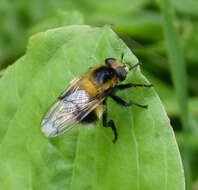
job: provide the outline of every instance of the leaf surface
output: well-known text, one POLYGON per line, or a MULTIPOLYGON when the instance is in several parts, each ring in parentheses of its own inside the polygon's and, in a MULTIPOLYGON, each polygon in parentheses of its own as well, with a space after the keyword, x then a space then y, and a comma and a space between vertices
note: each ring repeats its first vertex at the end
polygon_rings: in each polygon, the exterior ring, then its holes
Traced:
MULTIPOLYGON (((8 105, 13 101, 15 106, 13 111, 9 105, 7 111, 8 116, 3 118, 0 124, 2 135, 0 149, 0 189, 19 189, 23 190, 34 189, 99 190, 103 189, 126 190, 136 189, 143 190, 157 189, 172 190, 184 190, 184 176, 179 152, 169 120, 159 99, 153 88, 133 88, 118 93, 119 96, 128 101, 132 100, 141 104, 148 104, 149 108, 145 110, 134 106, 127 108, 121 107, 109 99, 108 104, 108 119, 114 119, 119 135, 117 143, 112 144, 113 134, 111 129, 102 127, 101 121, 94 125, 86 126, 77 126, 66 134, 52 139, 47 138, 41 133, 40 125, 43 115, 61 93, 68 85, 71 80, 82 75, 89 68, 104 62, 104 58, 113 57, 119 59, 124 52, 124 61, 136 64, 138 60, 128 48, 109 27, 95 28, 84 25, 74 25, 50 30, 37 34, 30 39, 26 55, 12 66, 13 71, 6 74, 0 81, 0 90, 4 93, 11 79, 20 80, 20 88, 14 84, 9 90, 9 97, 0 100, 0 105, 4 100, 8 105), (23 94, 21 101, 17 105, 14 101, 23 94)), ((125 82, 149 83, 137 68, 130 72, 125 82)))

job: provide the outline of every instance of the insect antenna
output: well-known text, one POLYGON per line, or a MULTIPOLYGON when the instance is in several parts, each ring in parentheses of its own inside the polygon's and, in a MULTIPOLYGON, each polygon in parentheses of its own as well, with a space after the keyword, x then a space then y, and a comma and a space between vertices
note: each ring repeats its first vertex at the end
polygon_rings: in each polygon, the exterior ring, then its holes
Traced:
MULTIPOLYGON (((138 63, 132 66, 131 65, 130 63, 124 63, 128 65, 129 65, 129 71, 133 69, 139 65, 143 64, 140 62, 138 62, 138 63)), ((122 53, 121 56, 121 61, 123 62, 124 53, 122 53)))
POLYGON ((140 62, 138 62, 138 63, 132 66, 130 65, 129 71, 130 70, 131 70, 138 66, 139 65, 143 64, 140 62))

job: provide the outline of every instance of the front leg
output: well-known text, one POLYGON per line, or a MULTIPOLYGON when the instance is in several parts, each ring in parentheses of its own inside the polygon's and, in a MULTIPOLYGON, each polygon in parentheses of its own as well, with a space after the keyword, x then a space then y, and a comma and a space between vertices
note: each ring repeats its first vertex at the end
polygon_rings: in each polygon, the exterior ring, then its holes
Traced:
MULTIPOLYGON (((117 139, 118 136, 116 128, 113 120, 111 120, 107 122, 107 108, 103 113, 102 118, 104 128, 105 127, 111 127, 112 131, 113 131, 114 135, 113 143, 115 143, 117 139)), ((103 103, 106 105, 106 102, 103 103)))
POLYGON ((148 108, 148 105, 142 105, 137 103, 131 102, 128 103, 123 100, 119 97, 113 94, 111 94, 110 97, 115 101, 122 106, 126 107, 129 106, 134 105, 138 106, 142 108, 148 108))
POLYGON ((132 87, 150 87, 154 86, 151 84, 142 84, 129 83, 127 84, 116 85, 115 88, 115 89, 120 90, 121 90, 132 87))

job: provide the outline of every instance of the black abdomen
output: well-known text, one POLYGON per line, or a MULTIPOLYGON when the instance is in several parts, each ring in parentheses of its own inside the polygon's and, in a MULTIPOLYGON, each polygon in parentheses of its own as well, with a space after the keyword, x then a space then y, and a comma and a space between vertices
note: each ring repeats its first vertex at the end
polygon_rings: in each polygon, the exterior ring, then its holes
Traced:
POLYGON ((94 74, 95 78, 98 82, 99 84, 103 84, 110 80, 116 75, 114 70, 111 68, 103 66, 103 67, 98 68, 100 69, 95 70, 94 74))
POLYGON ((95 111, 93 111, 87 115, 81 122, 84 123, 93 123, 97 121, 98 119, 97 115, 96 115, 95 111))

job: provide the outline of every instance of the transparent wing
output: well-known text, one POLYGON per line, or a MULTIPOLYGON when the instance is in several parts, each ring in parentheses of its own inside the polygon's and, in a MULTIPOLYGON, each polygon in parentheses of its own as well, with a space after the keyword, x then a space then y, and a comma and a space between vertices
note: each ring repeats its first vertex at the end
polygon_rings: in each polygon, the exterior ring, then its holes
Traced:
POLYGON ((53 137, 58 136, 68 131, 81 121, 103 101, 105 97, 90 99, 90 96, 83 90, 79 87, 74 89, 76 90, 70 94, 66 95, 63 99, 57 101, 50 109, 46 114, 43 119, 41 124, 42 128, 42 130, 47 137, 53 137))
POLYGON ((79 86, 78 82, 81 80, 78 78, 73 80, 72 80, 70 85, 59 97, 59 99, 62 99, 69 94, 77 90, 78 90, 79 86))

